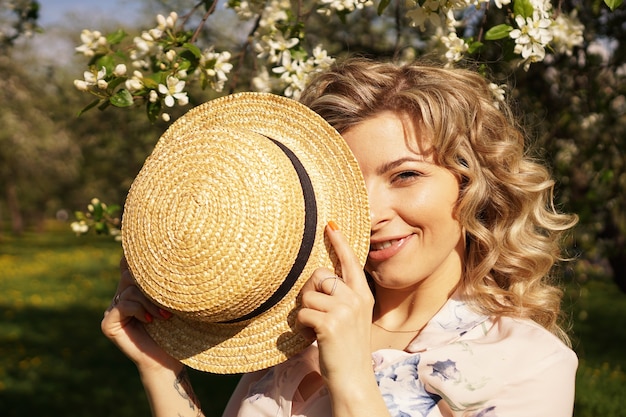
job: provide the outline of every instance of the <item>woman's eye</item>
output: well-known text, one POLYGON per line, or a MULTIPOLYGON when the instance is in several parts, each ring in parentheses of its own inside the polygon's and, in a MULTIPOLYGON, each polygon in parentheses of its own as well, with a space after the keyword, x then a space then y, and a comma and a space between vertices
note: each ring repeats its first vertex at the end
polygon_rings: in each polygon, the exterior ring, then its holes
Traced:
POLYGON ((420 172, 414 171, 404 171, 399 173, 394 177, 394 181, 401 181, 399 182, 411 180, 421 176, 422 175, 420 172))

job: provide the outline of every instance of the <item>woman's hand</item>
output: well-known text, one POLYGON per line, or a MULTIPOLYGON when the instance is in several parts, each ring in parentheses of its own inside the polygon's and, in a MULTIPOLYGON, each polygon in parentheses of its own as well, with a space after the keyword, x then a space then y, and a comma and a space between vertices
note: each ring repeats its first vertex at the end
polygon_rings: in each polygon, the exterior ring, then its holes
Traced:
POLYGON ((333 386, 347 388, 361 376, 372 378, 370 338, 374 299, 359 261, 344 235, 338 229, 336 224, 331 221, 325 230, 340 262, 342 278, 333 278, 334 272, 326 268, 317 268, 302 290, 302 307, 298 314, 298 325, 302 328, 305 335, 314 336, 317 340, 320 353, 320 366, 322 374, 332 393, 333 386))
POLYGON ((136 285, 125 258, 121 259, 120 266, 121 277, 117 290, 110 307, 105 311, 101 326, 103 334, 114 342, 122 352, 132 360, 141 371, 160 368, 164 367, 179 371, 183 365, 169 355, 157 345, 147 332, 144 325, 150 323, 154 320, 165 320, 171 317, 171 313, 161 309, 149 301, 136 285))

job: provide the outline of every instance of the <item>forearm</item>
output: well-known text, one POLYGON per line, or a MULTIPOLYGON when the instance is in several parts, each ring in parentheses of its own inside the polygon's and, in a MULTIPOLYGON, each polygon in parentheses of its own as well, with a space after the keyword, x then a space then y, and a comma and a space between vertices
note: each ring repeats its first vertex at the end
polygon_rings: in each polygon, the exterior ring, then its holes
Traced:
POLYGON ((178 367, 173 369, 167 368, 155 370, 140 372, 141 379, 154 417, 166 417, 179 416, 200 417, 204 416, 190 382, 186 368, 182 364, 178 367))

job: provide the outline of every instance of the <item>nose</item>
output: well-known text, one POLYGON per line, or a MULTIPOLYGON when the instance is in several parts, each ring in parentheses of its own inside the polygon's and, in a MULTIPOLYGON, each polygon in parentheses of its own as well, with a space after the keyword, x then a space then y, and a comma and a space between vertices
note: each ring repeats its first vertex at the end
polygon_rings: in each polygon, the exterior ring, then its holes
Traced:
POLYGON ((367 184, 366 183, 370 207, 371 229, 374 230, 390 220, 392 212, 392 202, 389 197, 384 191, 381 186, 367 184))

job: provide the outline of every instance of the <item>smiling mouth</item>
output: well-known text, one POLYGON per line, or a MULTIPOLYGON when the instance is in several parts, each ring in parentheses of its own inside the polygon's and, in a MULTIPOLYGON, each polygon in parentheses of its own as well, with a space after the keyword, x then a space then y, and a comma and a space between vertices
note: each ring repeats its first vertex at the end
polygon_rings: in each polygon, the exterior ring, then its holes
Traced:
POLYGON ((376 251, 385 249, 390 247, 396 244, 402 240, 403 239, 393 239, 393 240, 376 243, 372 243, 370 246, 370 250, 372 250, 376 251))

